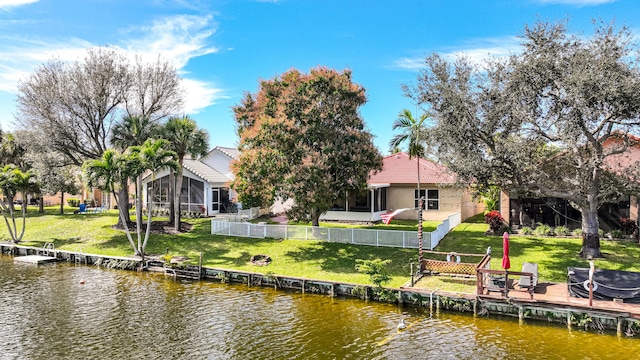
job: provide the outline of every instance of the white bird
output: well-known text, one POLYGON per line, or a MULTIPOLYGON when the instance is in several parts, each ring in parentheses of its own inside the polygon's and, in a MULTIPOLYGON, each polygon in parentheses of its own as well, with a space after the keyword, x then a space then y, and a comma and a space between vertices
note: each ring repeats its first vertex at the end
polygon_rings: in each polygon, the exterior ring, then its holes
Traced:
POLYGON ((401 319, 400 323, 397 326, 397 328, 398 330, 402 330, 406 328, 406 323, 405 325, 404 319, 401 319))

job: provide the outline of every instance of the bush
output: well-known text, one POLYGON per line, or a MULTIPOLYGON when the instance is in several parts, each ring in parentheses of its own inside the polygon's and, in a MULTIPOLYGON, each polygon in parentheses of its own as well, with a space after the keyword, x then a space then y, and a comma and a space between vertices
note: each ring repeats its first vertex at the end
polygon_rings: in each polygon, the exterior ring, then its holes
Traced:
POLYGON ((378 287, 381 287, 385 284, 389 282, 391 278, 387 271, 386 266, 392 261, 388 259, 384 260, 379 259, 370 260, 356 259, 356 270, 361 273, 368 274, 371 282, 378 287))
POLYGON ((558 236, 568 236, 572 233, 571 232, 567 227, 563 226, 558 226, 554 228, 553 232, 558 236))
POLYGON ((494 233, 499 233, 502 228, 506 225, 505 222, 504 218, 501 216, 500 212, 496 210, 492 210, 485 215, 485 223, 489 224, 490 228, 490 230, 494 233))
POLYGON ((616 229, 612 230, 610 234, 611 234, 612 238, 617 239, 621 239, 623 236, 623 231, 619 229, 616 229))
POLYGON ((533 229, 532 229, 529 227, 522 227, 520 231, 522 235, 529 235, 533 234, 533 229))
POLYGON ((621 229, 620 229, 624 235, 636 235, 638 231, 638 225, 636 221, 629 218, 620 218, 621 229))
POLYGON ((551 228, 547 225, 539 223, 538 224, 534 231, 535 234, 539 236, 552 236, 553 234, 551 228))
POLYGON ((573 231, 573 232, 575 236, 577 236, 581 237, 583 232, 581 228, 578 228, 573 231))
POLYGON ((605 233, 603 229, 598 229, 598 234, 600 238, 604 237, 605 233))
POLYGON ((79 207, 80 203, 80 199, 74 198, 68 198, 67 201, 68 205, 72 207, 79 207))

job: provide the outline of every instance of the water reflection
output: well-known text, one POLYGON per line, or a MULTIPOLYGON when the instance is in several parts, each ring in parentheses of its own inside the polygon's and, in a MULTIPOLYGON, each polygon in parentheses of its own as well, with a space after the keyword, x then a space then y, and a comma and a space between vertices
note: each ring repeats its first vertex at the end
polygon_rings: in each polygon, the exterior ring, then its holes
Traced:
POLYGON ((13 359, 123 358, 131 359, 409 359, 433 357, 447 359, 621 359, 634 357, 640 350, 640 341, 577 331, 540 323, 521 325, 514 319, 496 320, 449 313, 429 315, 428 311, 352 300, 277 291, 271 289, 204 282, 179 282, 161 276, 62 264, 39 267, 13 263, 12 258, 0 256, 0 302, 5 310, 0 318, 0 338, 4 340, 0 358, 13 359), (405 318, 409 326, 403 331, 397 331, 396 326, 401 318, 405 318))

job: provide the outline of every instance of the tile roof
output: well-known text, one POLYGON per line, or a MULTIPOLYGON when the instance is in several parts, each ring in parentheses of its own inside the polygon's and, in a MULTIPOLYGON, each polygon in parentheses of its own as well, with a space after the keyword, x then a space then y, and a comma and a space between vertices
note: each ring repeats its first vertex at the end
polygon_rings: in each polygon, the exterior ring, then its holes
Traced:
POLYGON ((224 147, 220 146, 215 146, 210 152, 210 153, 217 149, 222 153, 228 156, 233 159, 238 159, 240 152, 237 148, 224 147))
POLYGON ((186 169, 197 175, 206 181, 213 184, 224 184, 232 180, 223 174, 219 172, 205 164, 197 160, 189 159, 185 158, 183 164, 185 169, 186 169))
MULTIPOLYGON (((377 184, 381 183, 398 184, 415 184, 417 179, 417 157, 409 158, 408 154, 404 153, 398 153, 387 156, 383 158, 383 169, 377 173, 371 172, 368 184, 377 184)), ((425 184, 451 184, 455 183, 456 179, 454 174, 448 171, 446 167, 435 163, 429 160, 420 158, 420 183, 425 184)))

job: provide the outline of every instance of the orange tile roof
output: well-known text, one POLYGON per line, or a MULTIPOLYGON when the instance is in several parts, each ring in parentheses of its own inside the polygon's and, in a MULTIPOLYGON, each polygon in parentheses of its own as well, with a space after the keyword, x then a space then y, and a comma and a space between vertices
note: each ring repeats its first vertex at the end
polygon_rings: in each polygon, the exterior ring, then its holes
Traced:
MULTIPOLYGON (((370 173, 368 184, 382 184, 386 183, 393 184, 415 184, 417 179, 417 157, 409 158, 408 154, 404 153, 398 153, 387 156, 383 159, 383 169, 377 173, 370 173)), ((435 163, 429 160, 420 158, 420 183, 425 184, 454 184, 456 179, 454 174, 449 171, 446 167, 435 163)))

